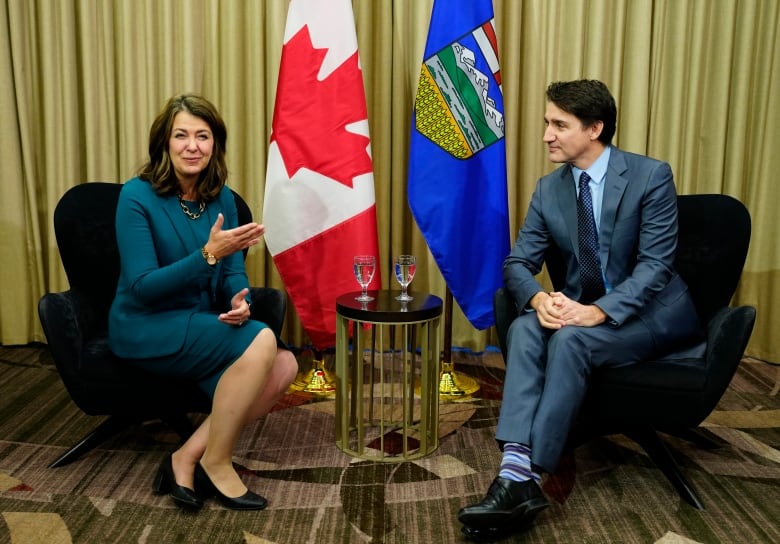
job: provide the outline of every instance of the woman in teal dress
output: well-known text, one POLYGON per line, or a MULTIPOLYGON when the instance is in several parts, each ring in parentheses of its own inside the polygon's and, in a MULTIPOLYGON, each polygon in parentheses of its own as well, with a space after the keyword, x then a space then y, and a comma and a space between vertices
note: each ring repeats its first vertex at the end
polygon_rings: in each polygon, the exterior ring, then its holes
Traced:
POLYGON ((261 322, 250 319, 249 285, 244 266, 243 250, 258 243, 265 226, 254 222, 239 226, 234 198, 226 184, 226 127, 215 107, 203 97, 189 94, 172 97, 151 125, 148 161, 134 178, 125 183, 119 197, 116 220, 117 240, 121 264, 117 292, 109 313, 109 343, 114 354, 148 371, 193 380, 212 398, 212 411, 186 442, 163 462, 153 484, 156 493, 168 492, 178 506, 199 509, 206 498, 216 496, 228 509, 261 510, 268 502, 247 488, 232 465, 233 450, 244 425, 267 413, 290 386, 299 368, 293 354, 279 345, 273 331, 261 322))

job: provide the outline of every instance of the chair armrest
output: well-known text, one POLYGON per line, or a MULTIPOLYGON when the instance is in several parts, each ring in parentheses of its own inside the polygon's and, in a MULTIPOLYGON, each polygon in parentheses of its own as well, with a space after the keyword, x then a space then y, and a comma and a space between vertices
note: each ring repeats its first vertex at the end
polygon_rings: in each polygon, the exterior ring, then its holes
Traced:
POLYGON ((93 306, 85 295, 76 290, 72 289, 67 291, 44 294, 39 301, 38 310, 40 321, 56 366, 66 385, 71 383, 71 375, 80 365, 81 356, 87 339, 92 337, 101 332, 105 332, 105 323, 99 328, 100 317, 96 314, 93 306))
POLYGON ((250 311, 252 319, 263 322, 269 326, 274 332, 277 337, 280 339, 286 312, 286 296, 284 292, 275 288, 265 287, 250 287, 250 294, 252 303, 250 311))
POLYGON ((725 391, 729 384, 744 354, 745 349, 750 338, 756 318, 756 310, 753 306, 723 307, 716 312, 708 324, 707 329, 707 345, 706 360, 708 368, 708 379, 710 383, 706 388, 717 402, 725 391))
POLYGON ((495 325, 500 347, 505 361, 507 357, 506 337, 508 329, 512 322, 518 315, 516 304, 510 294, 503 288, 499 288, 494 295, 494 309, 495 325))

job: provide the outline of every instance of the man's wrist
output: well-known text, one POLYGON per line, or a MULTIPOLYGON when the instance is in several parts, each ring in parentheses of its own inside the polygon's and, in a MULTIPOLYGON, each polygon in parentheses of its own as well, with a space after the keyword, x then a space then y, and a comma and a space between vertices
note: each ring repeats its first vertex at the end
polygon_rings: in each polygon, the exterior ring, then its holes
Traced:
POLYGON ((544 291, 540 291, 533 295, 529 301, 528 306, 532 308, 533 310, 537 310, 539 305, 543 302, 543 298, 549 295, 544 291))
POLYGON ((601 324, 608 320, 608 315, 598 306, 592 303, 590 306, 594 312, 594 317, 598 323, 596 324, 601 324))

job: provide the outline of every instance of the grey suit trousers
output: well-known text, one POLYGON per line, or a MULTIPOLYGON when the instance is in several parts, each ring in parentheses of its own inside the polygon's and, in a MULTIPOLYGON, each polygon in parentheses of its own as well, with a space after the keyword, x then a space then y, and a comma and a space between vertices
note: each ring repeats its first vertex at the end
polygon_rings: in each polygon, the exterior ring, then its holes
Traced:
POLYGON ((530 447, 532 463, 547 472, 553 472, 556 468, 573 422, 582 404, 592 372, 599 367, 620 366, 654 355, 656 350, 652 335, 642 320, 634 317, 619 327, 606 324, 593 327, 566 326, 558 330, 543 329, 539 323, 536 312, 525 312, 514 320, 507 333, 507 366, 503 397, 496 435, 498 441, 522 443, 530 447))

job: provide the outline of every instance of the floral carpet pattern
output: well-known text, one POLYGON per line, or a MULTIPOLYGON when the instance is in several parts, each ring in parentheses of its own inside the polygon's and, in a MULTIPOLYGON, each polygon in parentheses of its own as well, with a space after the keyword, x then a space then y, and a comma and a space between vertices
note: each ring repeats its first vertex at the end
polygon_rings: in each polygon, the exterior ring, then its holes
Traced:
MULTIPOLYGON (((258 512, 233 512, 210 500, 198 514, 179 511, 168 497, 153 495, 150 484, 163 457, 175 448, 178 437, 158 421, 129 430, 63 468, 50 469, 46 466, 98 424, 101 419, 84 415, 73 404, 58 377, 45 346, 0 347, 0 543, 236 543, 255 544, 344 543, 464 543, 456 517, 459 508, 481 497, 495 475, 500 458, 493 437, 502 395, 503 364, 499 353, 455 353, 455 369, 478 380, 481 389, 469 398, 440 404, 440 446, 433 454, 413 461, 384 463, 350 458, 334 445, 334 399, 288 393, 272 413, 245 429, 234 460, 249 487, 270 499, 268 509, 258 512)), ((659 543, 780 542, 780 399, 775 392, 776 367, 746 358, 715 412, 702 424, 702 431, 722 445, 708 450, 678 439, 665 437, 706 507, 700 512, 681 500, 666 479, 633 442, 618 436, 593 440, 566 454, 557 473, 542 486, 552 504, 530 529, 503 542, 573 543, 659 543)), ((387 437, 385 449, 397 443, 387 437)))

